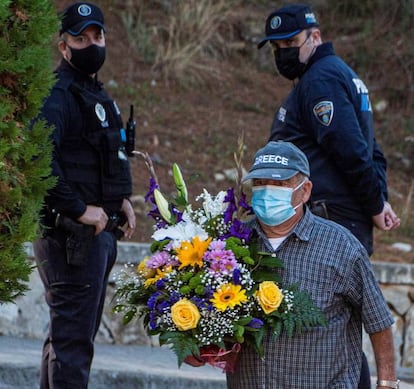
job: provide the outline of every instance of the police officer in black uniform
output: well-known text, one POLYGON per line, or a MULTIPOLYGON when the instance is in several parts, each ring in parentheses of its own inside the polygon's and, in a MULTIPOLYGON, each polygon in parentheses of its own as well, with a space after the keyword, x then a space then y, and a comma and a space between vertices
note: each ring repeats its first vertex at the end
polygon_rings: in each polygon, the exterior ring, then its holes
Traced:
POLYGON ((117 238, 130 238, 135 228, 135 215, 129 199, 132 189, 128 158, 125 149, 126 140, 119 109, 114 101, 110 99, 97 77, 97 73, 105 61, 105 35, 104 16, 96 5, 88 3, 74 3, 63 12, 58 48, 63 57, 57 71, 57 81, 42 109, 41 117, 54 127, 52 173, 57 179, 56 185, 47 193, 43 215, 43 236, 34 243, 35 258, 45 290, 46 301, 50 309, 50 327, 43 349, 40 388, 51 388, 87 388, 94 347, 94 339, 100 325, 108 277, 116 259, 117 249, 117 238))
POLYGON ((354 71, 335 54, 332 43, 323 43, 316 18, 311 8, 304 4, 292 4, 275 11, 268 16, 266 24, 266 35, 259 44, 260 48, 268 41, 273 49, 276 65, 281 75, 291 80, 298 80, 293 89, 275 115, 269 140, 279 140, 290 141, 304 151, 310 163, 314 191, 312 196, 326 216, 348 228, 362 243, 371 256, 373 249, 373 226, 386 230, 397 228, 401 222, 387 201, 386 160, 375 139, 373 115, 367 87, 354 71))
MULTIPOLYGON (((373 116, 367 87, 351 68, 336 55, 331 42, 323 43, 317 20, 311 8, 305 4, 291 4, 270 13, 266 21, 265 30, 266 35, 259 44, 259 49, 269 42, 272 48, 277 69, 281 75, 294 82, 294 87, 276 113, 273 122, 269 141, 282 140, 292 142, 304 152, 309 160, 313 190, 310 206, 314 213, 334 221, 348 228, 360 241, 371 256, 373 249, 373 226, 383 230, 395 229, 400 225, 400 221, 387 200, 386 160, 375 139, 373 116)), ((364 360, 359 388, 363 389, 371 387, 366 358, 364 360)))

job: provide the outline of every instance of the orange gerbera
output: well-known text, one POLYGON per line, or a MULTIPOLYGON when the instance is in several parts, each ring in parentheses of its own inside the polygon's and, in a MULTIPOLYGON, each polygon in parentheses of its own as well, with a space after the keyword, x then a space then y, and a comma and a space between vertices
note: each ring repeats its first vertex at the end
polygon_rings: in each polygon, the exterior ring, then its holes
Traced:
POLYGON ((186 266, 194 266, 198 265, 200 268, 203 264, 203 256, 209 245, 212 239, 211 237, 204 241, 201 241, 197 235, 191 242, 182 242, 180 247, 176 250, 178 258, 181 264, 180 263, 179 270, 186 266))

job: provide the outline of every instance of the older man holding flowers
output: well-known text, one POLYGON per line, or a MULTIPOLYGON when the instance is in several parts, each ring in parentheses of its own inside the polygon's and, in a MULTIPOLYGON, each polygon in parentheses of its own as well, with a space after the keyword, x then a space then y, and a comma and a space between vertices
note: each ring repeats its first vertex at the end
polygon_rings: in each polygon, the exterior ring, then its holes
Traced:
MULTIPOLYGON (((311 195, 311 187, 309 165, 305 155, 292 143, 272 141, 257 152, 252 166, 245 180, 252 180, 252 207, 256 217, 249 225, 258 240, 260 250, 278 257, 283 261, 285 267, 274 269, 282 278, 282 284, 297 284, 299 289, 307 290, 313 300, 326 317, 326 325, 308 327, 293 336, 289 336, 288 325, 275 338, 270 330, 265 334, 263 359, 250 347, 242 347, 236 372, 227 374, 228 389, 280 389, 293 388, 354 389, 358 387, 361 368, 362 348, 362 327, 369 334, 377 362, 378 387, 398 388, 395 372, 392 330, 393 319, 373 273, 367 252, 357 239, 344 227, 313 215, 305 206, 311 195)), ((273 282, 263 282, 255 293, 265 314, 277 307, 279 293, 273 282)), ((288 292, 283 297, 285 306, 289 310, 291 296, 288 292)))

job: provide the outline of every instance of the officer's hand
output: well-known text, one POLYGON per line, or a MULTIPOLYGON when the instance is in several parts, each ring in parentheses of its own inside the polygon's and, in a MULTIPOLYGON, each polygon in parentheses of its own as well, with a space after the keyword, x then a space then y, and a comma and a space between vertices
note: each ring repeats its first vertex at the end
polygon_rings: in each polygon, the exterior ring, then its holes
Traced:
POLYGON ((134 210, 129 200, 125 199, 123 199, 123 204, 122 202, 121 210, 126 216, 128 221, 128 225, 125 231, 124 232, 124 237, 128 239, 130 239, 131 238, 136 227, 136 218, 134 210))
POLYGON ((381 213, 372 217, 373 222, 376 227, 382 230, 386 231, 395 229, 399 227, 400 225, 400 220, 393 210, 391 206, 388 202, 385 202, 384 207, 381 213))
POLYGON ((79 222, 87 225, 91 225, 95 226, 95 235, 97 235, 104 230, 106 225, 108 221, 108 217, 103 208, 91 205, 87 205, 86 210, 82 216, 78 218, 79 222))

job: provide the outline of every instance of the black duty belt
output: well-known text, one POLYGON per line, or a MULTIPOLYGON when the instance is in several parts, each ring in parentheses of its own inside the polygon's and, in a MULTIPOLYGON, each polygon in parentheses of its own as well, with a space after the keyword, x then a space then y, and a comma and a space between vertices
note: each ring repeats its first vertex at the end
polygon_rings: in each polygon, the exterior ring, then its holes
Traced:
MULTIPOLYGON (((95 227, 91 225, 82 224, 66 216, 57 213, 52 231, 55 228, 63 231, 66 233, 74 234, 79 237, 85 236, 86 237, 95 234, 95 227)), ((109 232, 114 234, 117 239, 122 239, 124 232, 120 228, 125 224, 127 220, 126 216, 122 213, 115 213, 110 215, 109 215, 107 224, 106 225, 104 231, 109 232)))

